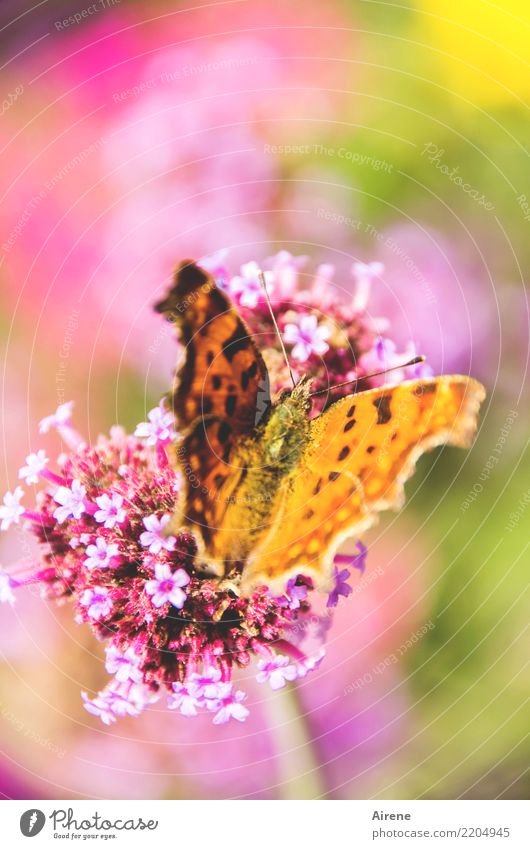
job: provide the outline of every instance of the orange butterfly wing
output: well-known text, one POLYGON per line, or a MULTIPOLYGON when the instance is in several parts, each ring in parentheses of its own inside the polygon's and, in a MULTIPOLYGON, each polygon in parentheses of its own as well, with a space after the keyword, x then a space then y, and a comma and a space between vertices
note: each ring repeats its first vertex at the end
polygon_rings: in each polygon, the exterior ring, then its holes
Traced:
POLYGON ((184 478, 184 496, 180 501, 181 507, 174 519, 173 525, 176 530, 183 525, 191 527, 199 539, 201 556, 213 572, 222 576, 227 553, 234 549, 234 533, 227 525, 227 514, 235 500, 237 490, 246 473, 245 467, 238 459, 238 449, 226 420, 216 416, 208 416, 203 419, 198 418, 177 447, 176 458, 184 478))
POLYGON ((173 407, 180 427, 192 424, 198 416, 217 415, 229 422, 231 431, 237 434, 250 433, 265 413, 270 403, 268 372, 249 331, 226 296, 215 284, 213 278, 192 262, 186 261, 179 265, 172 288, 165 299, 155 308, 176 324, 180 340, 185 349, 184 363, 176 375, 173 393, 173 407))
POLYGON ((178 424, 184 429, 184 437, 177 449, 177 460, 183 473, 183 493, 180 513, 174 518, 174 528, 184 524, 192 526, 202 540, 204 550, 213 561, 223 548, 223 519, 244 470, 234 459, 235 448, 241 436, 250 436, 270 407, 269 378, 265 364, 247 328, 224 293, 216 286, 212 278, 194 263, 187 261, 178 266, 173 286, 165 299, 155 308, 176 324, 180 340, 185 349, 185 359, 175 378, 172 401, 178 424))
POLYGON ((336 402, 323 414, 312 421, 310 440, 297 473, 283 482, 281 503, 273 523, 252 554, 243 573, 243 587, 246 592, 260 584, 277 587, 280 591, 288 578, 300 573, 313 576, 317 585, 327 588, 331 578, 333 558, 340 544, 348 537, 359 534, 375 522, 380 510, 401 508, 404 500, 404 484, 414 471, 417 460, 422 453, 444 443, 462 447, 468 447, 476 430, 478 408, 485 395, 483 387, 471 378, 460 376, 444 376, 426 380, 409 381, 396 386, 379 388, 349 396, 336 402))

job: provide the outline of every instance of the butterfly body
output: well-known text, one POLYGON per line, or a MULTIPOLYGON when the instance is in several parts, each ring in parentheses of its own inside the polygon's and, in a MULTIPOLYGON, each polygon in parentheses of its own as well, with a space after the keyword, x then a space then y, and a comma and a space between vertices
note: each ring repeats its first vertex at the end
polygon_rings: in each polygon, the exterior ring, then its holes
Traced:
POLYGON ((321 415, 310 419, 310 384, 303 380, 273 403, 268 393, 268 372, 249 332, 227 298, 201 269, 191 262, 180 265, 173 288, 158 308, 176 322, 185 352, 184 365, 177 374, 172 400, 177 421, 184 434, 176 456, 183 473, 182 505, 172 522, 174 527, 189 526, 199 539, 200 556, 208 571, 240 581, 244 593, 263 583, 282 592, 287 580, 299 574, 310 575, 323 589, 330 584, 334 554, 342 541, 374 524, 381 510, 401 508, 404 498, 404 484, 413 472, 417 459, 424 451, 445 443, 467 447, 472 439, 484 390, 474 379, 459 375, 412 381, 353 394, 335 402, 321 415))
MULTIPOLYGON (((271 517, 275 514, 280 496, 279 488, 299 466, 301 457, 308 444, 310 431, 308 413, 310 408, 309 385, 303 381, 290 393, 286 393, 274 404, 269 406, 265 419, 256 429, 252 437, 242 438, 232 450, 229 458, 232 474, 218 489, 214 480, 214 488, 195 496, 217 502, 223 513, 223 525, 217 531, 204 555, 210 571, 222 576, 230 571, 231 564, 245 560, 270 525, 271 517)), ((205 428, 222 426, 222 421, 206 419, 197 423, 199 433, 205 428)), ((181 466, 186 467, 188 444, 186 437, 179 452, 181 466)), ((175 530, 187 522, 185 513, 175 515, 173 526, 175 530)), ((205 526, 201 532, 207 536, 209 531, 205 526)), ((196 439, 192 436, 192 449, 196 439)))
POLYGON ((264 429, 262 438, 264 458, 267 466, 281 476, 285 475, 296 469, 309 439, 310 432, 309 419, 308 415, 311 408, 310 395, 310 384, 302 380, 290 393, 285 393, 273 408, 264 429))

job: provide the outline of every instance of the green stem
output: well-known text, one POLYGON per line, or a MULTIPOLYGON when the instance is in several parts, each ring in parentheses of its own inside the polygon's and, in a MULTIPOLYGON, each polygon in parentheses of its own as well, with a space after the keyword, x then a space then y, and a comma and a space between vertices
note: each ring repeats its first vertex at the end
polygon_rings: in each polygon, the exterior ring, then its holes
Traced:
POLYGON ((324 782, 312 740, 309 725, 305 716, 296 685, 291 685, 272 694, 267 704, 272 733, 277 749, 276 760, 278 768, 281 798, 285 800, 305 800, 322 798, 326 792, 324 782))

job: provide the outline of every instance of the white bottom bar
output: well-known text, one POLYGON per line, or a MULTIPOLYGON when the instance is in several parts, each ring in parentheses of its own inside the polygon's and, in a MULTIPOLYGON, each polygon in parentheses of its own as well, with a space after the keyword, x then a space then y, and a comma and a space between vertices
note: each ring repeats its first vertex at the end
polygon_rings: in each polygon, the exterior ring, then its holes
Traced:
POLYGON ((311 849, 406 846, 415 847, 504 847, 508 849, 526 849, 530 846, 529 803, 524 801, 333 801, 272 802, 268 801, 4 801, 1 808, 2 845, 9 848, 32 845, 38 847, 84 845, 91 844, 131 847, 181 846, 218 849, 233 849, 244 846, 250 849, 283 849, 290 846, 311 849), (36 844, 27 844, 33 836, 36 844))

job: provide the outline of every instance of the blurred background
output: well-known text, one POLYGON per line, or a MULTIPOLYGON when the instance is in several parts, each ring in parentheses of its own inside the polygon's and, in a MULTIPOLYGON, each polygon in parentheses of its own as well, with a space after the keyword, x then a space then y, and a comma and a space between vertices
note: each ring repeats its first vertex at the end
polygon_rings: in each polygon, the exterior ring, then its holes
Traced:
MULTIPOLYGON (((529 325, 525 281, 530 255, 528 4, 524 0, 435 2, 229 0, 215 3, 63 0, 31 4, 5 0, 0 7, 1 110, 0 141, 0 343, 2 355, 2 487, 16 487, 17 471, 28 451, 53 446, 37 434, 37 421, 64 400, 76 401, 76 424, 90 439, 116 422, 131 428, 169 385, 176 347, 151 310, 178 259, 228 248, 234 273, 241 262, 268 256, 281 248, 335 264, 347 289, 352 261, 383 261, 386 270, 372 292, 371 311, 389 317, 395 340, 414 340, 436 373, 467 372, 484 381, 488 393, 477 442, 470 454, 446 449, 421 460, 404 512, 384 520, 365 540, 370 549, 368 570, 334 620, 326 663, 292 693, 266 698, 245 681, 253 711, 247 725, 213 727, 208 719, 187 720, 158 708, 107 729, 82 710, 79 689, 96 690, 105 680, 102 648, 85 628, 74 625, 70 609, 51 606, 30 590, 20 591, 16 607, 1 606, 0 791, 7 798, 528 798, 528 534, 530 494, 525 453, 529 407, 526 385, 529 325)), ((5 564, 28 555, 28 541, 19 533, 1 535, 0 559, 5 564)))

